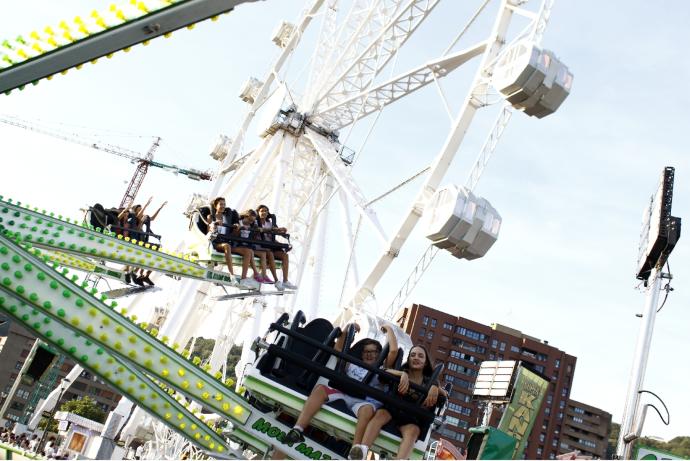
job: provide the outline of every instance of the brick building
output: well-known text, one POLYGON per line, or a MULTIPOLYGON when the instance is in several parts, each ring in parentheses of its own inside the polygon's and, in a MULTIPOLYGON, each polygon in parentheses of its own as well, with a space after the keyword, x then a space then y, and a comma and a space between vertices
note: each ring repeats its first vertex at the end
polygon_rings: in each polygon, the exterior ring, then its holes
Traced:
MULTIPOLYGON (((34 343, 36 338, 15 322, 9 322, 8 326, 0 330, 0 334, 4 334, 0 339, 0 407, 3 403, 13 384, 19 378, 19 372, 34 343)), ((84 396, 88 396, 94 399, 104 412, 108 412, 115 408, 121 396, 113 391, 102 381, 87 371, 83 371, 81 375, 69 388, 63 395, 61 403, 84 396)), ((23 382, 19 385, 12 401, 5 414, 0 417, 17 422, 26 422, 33 411, 32 405, 37 404, 37 392, 41 398, 53 389, 45 389, 44 380, 49 371, 44 372, 44 379, 31 384, 23 382)), ((53 385, 57 386, 61 379, 67 375, 74 365, 71 360, 65 359, 58 371, 58 376, 53 385)))
MULTIPOLYGON (((462 317, 455 316, 424 306, 415 304, 400 311, 395 319, 410 336, 415 344, 422 344, 426 346, 434 360, 445 364, 444 377, 445 381, 454 383, 447 413, 447 423, 435 437, 442 437, 464 448, 468 438, 468 429, 481 424, 483 410, 472 398, 472 388, 481 362, 485 360, 521 360, 529 363, 541 374, 551 378, 550 386, 534 425, 525 453, 526 459, 555 459, 556 455, 562 452, 559 448, 565 427, 567 407, 576 364, 576 358, 543 341, 511 328, 497 324, 487 326, 462 317)), ((490 424, 496 426, 502 412, 494 411, 490 424)))
POLYGON ((566 453, 578 450, 583 455, 595 458, 607 458, 608 439, 611 429, 612 415, 598 408, 571 399, 567 402, 565 421, 559 446, 559 453, 566 453))

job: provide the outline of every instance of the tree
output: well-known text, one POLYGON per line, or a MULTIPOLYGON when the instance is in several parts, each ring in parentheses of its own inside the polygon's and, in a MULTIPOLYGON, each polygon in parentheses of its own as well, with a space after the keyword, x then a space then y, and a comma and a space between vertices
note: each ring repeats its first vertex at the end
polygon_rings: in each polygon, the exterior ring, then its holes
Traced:
MULTIPOLYGON (((105 422, 106 416, 105 412, 100 408, 95 400, 87 396, 65 402, 61 405, 60 410, 76 414, 100 423, 105 422)), ((58 422, 54 419, 50 419, 47 430, 50 432, 58 432, 58 422)), ((47 425, 45 419, 39 423, 39 428, 43 428, 47 425)))
POLYGON ((61 411, 70 412, 97 422, 100 423, 104 423, 106 418, 106 414, 97 403, 95 400, 85 395, 84 397, 68 401, 62 404, 61 411))
MULTIPOLYGON (((205 362, 210 358, 215 344, 215 340, 200 337, 195 340, 194 347, 190 357, 198 356, 203 364, 205 362)), ((240 346, 233 345, 230 350, 226 359, 227 373, 228 378, 236 379, 235 371, 235 367, 239 360, 242 352, 242 347, 240 346)), ((191 339, 186 348, 188 349, 191 344, 191 339)))
POLYGON ((640 438, 636 443, 636 445, 641 445, 665 451, 683 458, 690 458, 690 436, 680 436, 674 438, 667 442, 662 442, 655 439, 644 437, 640 438))

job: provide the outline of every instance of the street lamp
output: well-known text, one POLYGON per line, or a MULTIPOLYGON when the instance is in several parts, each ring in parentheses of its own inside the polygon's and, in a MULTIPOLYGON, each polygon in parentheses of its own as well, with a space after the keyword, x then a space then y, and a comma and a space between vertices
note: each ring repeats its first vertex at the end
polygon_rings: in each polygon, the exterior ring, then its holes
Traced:
POLYGON ((40 440, 37 446, 36 453, 41 453, 44 447, 45 441, 48 431, 48 426, 53 418, 59 407, 60 402, 64 394, 69 387, 72 380, 65 378, 61 382, 59 388, 59 392, 56 403, 50 412, 48 418, 47 422, 40 440))

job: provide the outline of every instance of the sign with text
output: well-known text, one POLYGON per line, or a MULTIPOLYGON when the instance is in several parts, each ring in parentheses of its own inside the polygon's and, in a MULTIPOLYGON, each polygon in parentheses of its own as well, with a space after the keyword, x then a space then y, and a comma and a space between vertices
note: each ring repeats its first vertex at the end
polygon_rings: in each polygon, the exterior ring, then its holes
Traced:
POLYGON ((525 447, 549 383, 545 379, 521 366, 516 379, 512 397, 499 423, 498 429, 514 438, 518 441, 514 454, 513 459, 519 459, 525 447))

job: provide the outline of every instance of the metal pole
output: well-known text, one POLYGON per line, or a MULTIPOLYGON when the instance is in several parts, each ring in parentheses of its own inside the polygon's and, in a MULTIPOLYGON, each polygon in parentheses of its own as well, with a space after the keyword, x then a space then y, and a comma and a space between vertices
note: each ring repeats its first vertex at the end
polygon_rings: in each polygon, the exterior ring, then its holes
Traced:
POLYGON ((627 396, 617 446, 617 454, 620 459, 630 459, 634 441, 626 442, 625 437, 633 431, 633 426, 636 419, 636 414, 639 407, 639 392, 643 385, 652 337, 658 302, 659 293, 661 288, 661 272, 659 267, 655 267, 651 271, 648 282, 645 306, 637 342, 635 354, 629 382, 627 396))
POLYGON ((3 418, 18 388, 21 383, 21 378, 26 372, 33 359, 34 356, 40 344, 40 340, 36 339, 33 344, 20 370, 17 378, 13 383, 11 388, 0 410, 0 418, 3 418))
POLYGON ((56 404, 52 410, 51 409, 50 415, 47 419, 46 425, 44 428, 43 432, 36 449, 36 453, 41 454, 44 447, 45 440, 47 436, 48 432, 48 428, 56 412, 59 407, 60 402, 64 394, 67 390, 69 388, 70 380, 64 377, 60 385, 60 392, 57 399, 56 404))

